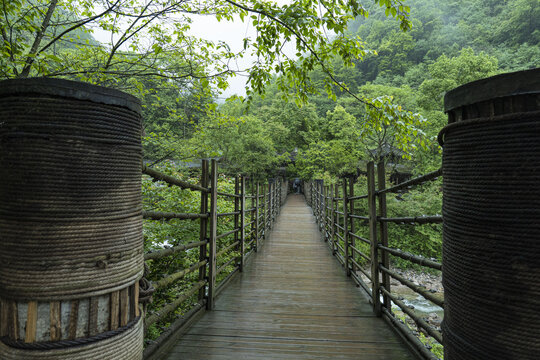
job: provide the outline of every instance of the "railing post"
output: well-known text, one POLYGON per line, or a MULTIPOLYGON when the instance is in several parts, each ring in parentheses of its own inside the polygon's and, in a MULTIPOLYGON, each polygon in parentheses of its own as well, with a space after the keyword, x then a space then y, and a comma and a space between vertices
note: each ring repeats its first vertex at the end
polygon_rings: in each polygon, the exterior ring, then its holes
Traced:
MULTIPOLYGON (((354 179, 352 176, 349 182, 349 207, 350 208, 348 213, 353 216, 355 212, 354 204, 354 200, 350 200, 350 198, 354 198, 354 179)), ((354 218, 350 218, 350 231, 351 233, 355 233, 355 225, 354 218)), ((350 244, 354 247, 356 246, 356 242, 354 237, 350 235, 350 244)), ((355 263, 351 264, 352 270, 354 272, 358 271, 357 266, 353 264, 355 263)), ((354 260, 356 252, 353 251, 351 254, 354 260)))
POLYGON ((276 213, 276 218, 279 214, 281 209, 282 202, 281 204, 281 186, 282 188, 281 178, 278 178, 276 189, 277 204, 276 213))
POLYGON ((268 213, 269 220, 268 223, 268 228, 270 231, 272 227, 273 209, 273 179, 269 179, 269 183, 268 192, 269 192, 268 213))
POLYGON ((263 188, 262 204, 263 218, 263 222, 262 224, 264 239, 266 243, 267 237, 267 207, 268 209, 267 202, 266 190, 266 186, 264 183, 263 188))
POLYGON ((331 220, 332 218, 331 227, 331 238, 330 236, 332 253, 334 256, 336 249, 335 243, 336 221, 336 210, 337 212, 335 198, 337 195, 336 191, 336 186, 331 186, 331 200, 332 204, 331 211, 331 220))
MULTIPOLYGON (((240 205, 241 196, 240 187, 240 175, 235 175, 235 182, 234 195, 235 193, 234 202, 234 213, 235 211, 233 229, 239 229, 241 233, 240 222, 240 212, 241 214, 240 205)), ((240 234, 238 231, 233 234, 233 238, 234 236, 233 243, 239 242, 236 248, 240 253, 240 260, 243 256, 242 249, 242 242, 240 238, 240 234)), ((240 268, 242 261, 237 262, 240 268)))
POLYGON ((250 198, 250 205, 248 213, 251 225, 250 226, 250 232, 251 236, 249 238, 251 245, 251 250, 257 251, 257 234, 255 233, 256 229, 256 220, 254 223, 254 217, 256 213, 255 185, 252 177, 250 177, 249 186, 249 192, 247 189, 245 194, 249 194, 250 198), (255 234, 255 237, 252 235, 255 234))
POLYGON ((259 248, 259 215, 260 217, 259 208, 259 194, 260 190, 259 183, 257 180, 256 184, 255 203, 255 251, 257 252, 259 248))
POLYGON ((376 201, 375 178, 374 162, 369 162, 367 166, 368 199, 369 228, 371 245, 371 250, 370 254, 371 262, 372 292, 372 299, 374 310, 376 316, 381 316, 381 307, 379 295, 380 290, 379 277, 379 264, 377 244, 378 244, 377 237, 377 218, 376 201))
POLYGON ((279 185, 279 178, 277 178, 274 183, 274 223, 276 220, 278 215, 279 209, 278 189, 279 185))
POLYGON ((214 307, 214 301, 216 280, 217 260, 216 254, 217 220, 217 160, 211 160, 211 179, 210 205, 209 220, 210 224, 209 245, 209 255, 208 260, 209 262, 207 302, 207 309, 211 311, 214 307))
POLYGON ((277 198, 276 219, 279 214, 281 209, 281 189, 282 183, 281 178, 278 178, 276 189, 276 196, 277 198))
POLYGON ((314 212, 316 221, 319 228, 320 228, 320 220, 319 216, 320 204, 319 190, 320 180, 315 180, 315 186, 314 197, 315 201, 314 212))
POLYGON ((312 209, 312 210, 314 209, 313 200, 313 182, 311 179, 310 184, 310 206, 312 209))
POLYGON ((324 181, 323 184, 321 186, 321 197, 322 201, 321 212, 321 227, 323 232, 323 236, 326 231, 326 186, 324 186, 324 181))
POLYGON ((326 226, 324 235, 325 237, 325 241, 329 241, 330 229, 331 224, 330 217, 331 201, 331 197, 330 186, 327 185, 326 187, 325 185, 326 203, 325 215, 326 221, 326 226))
POLYGON ((244 260, 245 248, 245 205, 246 187, 246 183, 245 178, 242 174, 240 177, 240 236, 240 258, 239 271, 242 272, 244 267, 244 263, 245 259, 244 260))
POLYGON ((319 180, 318 193, 319 205, 318 209, 319 225, 319 229, 322 229, 323 223, 324 225, 323 212, 324 201, 323 196, 323 186, 324 180, 320 179, 322 180, 319 180))
MULTIPOLYGON (((385 182, 385 167, 384 160, 382 160, 377 164, 378 182, 378 189, 382 190, 386 187, 385 182)), ((379 217, 387 217, 386 192, 381 194, 377 194, 379 206, 379 217)), ((382 245, 388 247, 388 225, 386 222, 382 222, 379 224, 380 228, 380 241, 382 245)), ((382 273, 382 284, 387 291, 390 292, 390 276, 386 273, 382 273)), ((388 252, 384 251, 381 254, 381 261, 383 266, 388 269, 390 268, 389 263, 389 256, 388 252)), ((383 293, 384 305, 388 310, 391 310, 391 303, 389 297, 383 293)))
POLYGON ((281 207, 283 204, 283 181, 280 177, 279 179, 279 193, 278 191, 279 197, 279 213, 281 213, 281 207))
MULTIPOLYGON (((208 160, 202 160, 201 169, 201 179, 200 183, 202 187, 208 188, 209 179, 208 166, 208 160)), ((208 240, 207 235, 208 222, 209 218, 200 218, 200 236, 199 240, 204 241, 208 240)), ((208 214, 208 193, 201 191, 201 195, 200 214, 208 214)), ((199 262, 203 261, 207 259, 207 244, 200 246, 199 251, 199 262)), ((202 266, 199 270, 199 281, 204 281, 206 278, 206 266, 202 266)), ((203 300, 206 294, 206 288, 202 287, 199 291, 199 303, 203 300)))
POLYGON ((348 199, 347 192, 348 194, 347 183, 347 179, 343 177, 343 203, 344 223, 343 228, 344 226, 344 232, 343 236, 344 240, 344 258, 346 273, 347 276, 351 276, 351 270, 349 264, 349 234, 348 225, 349 221, 348 216, 348 199))

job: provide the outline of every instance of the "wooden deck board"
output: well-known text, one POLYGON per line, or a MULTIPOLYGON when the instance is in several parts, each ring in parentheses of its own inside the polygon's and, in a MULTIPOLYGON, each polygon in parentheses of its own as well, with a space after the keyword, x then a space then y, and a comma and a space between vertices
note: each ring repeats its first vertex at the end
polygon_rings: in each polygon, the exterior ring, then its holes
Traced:
POLYGON ((301 196, 293 195, 288 197, 270 237, 242 274, 232 281, 217 300, 215 311, 208 312, 178 341, 166 360, 194 359, 347 359, 370 360, 414 360, 406 347, 382 319, 375 317, 366 297, 351 281, 344 276, 344 271, 330 253, 326 244, 321 240, 312 213, 301 196))

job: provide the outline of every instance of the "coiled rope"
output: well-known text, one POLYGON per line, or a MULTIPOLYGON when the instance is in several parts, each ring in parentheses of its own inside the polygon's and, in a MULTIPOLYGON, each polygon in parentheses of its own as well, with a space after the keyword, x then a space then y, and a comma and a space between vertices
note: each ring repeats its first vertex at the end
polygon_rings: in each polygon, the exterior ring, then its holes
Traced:
MULTIPOLYGON (((142 234, 141 175, 142 151, 141 146, 141 118, 136 106, 107 105, 107 97, 101 97, 99 103, 70 97, 25 93, 17 84, 18 94, 11 94, 5 89, 0 94, 0 297, 19 301, 34 300, 45 301, 73 299, 100 295, 128 286, 141 277, 143 270, 142 234)), ((126 95, 126 103, 133 103, 133 99, 126 95)), ((114 100, 121 103, 122 93, 114 100)))
POLYGON ((443 327, 445 354, 449 359, 485 360, 500 359, 536 359, 540 351, 540 281, 540 242, 538 238, 540 229, 540 111, 482 118, 453 123, 444 128, 439 136, 439 141, 444 144, 443 160, 444 196, 443 206, 444 228, 443 256, 444 270, 443 283, 445 290, 445 316, 443 327))
POLYGON ((15 342, 5 338, 0 341, 0 358, 3 360, 17 360, 21 359, 30 360, 70 360, 77 359, 100 360, 104 359, 111 360, 137 360, 142 359, 143 337, 143 320, 139 317, 126 326, 114 331, 107 332, 90 338, 53 342, 28 344, 19 342, 15 342))

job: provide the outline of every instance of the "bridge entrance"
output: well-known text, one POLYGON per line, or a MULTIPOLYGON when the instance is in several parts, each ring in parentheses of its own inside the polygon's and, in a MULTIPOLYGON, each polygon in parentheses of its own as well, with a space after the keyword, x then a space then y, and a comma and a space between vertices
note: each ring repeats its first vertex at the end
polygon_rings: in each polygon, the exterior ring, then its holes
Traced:
POLYGON ((215 310, 204 314, 201 319, 182 336, 165 358, 169 360, 184 359, 381 359, 405 360, 414 359, 400 339, 381 318, 376 317, 366 295, 356 287, 351 279, 343 276, 343 269, 331 254, 321 236, 311 210, 306 203, 303 195, 289 195, 282 209, 268 240, 256 256, 246 265, 246 269, 229 284, 215 302, 215 310))

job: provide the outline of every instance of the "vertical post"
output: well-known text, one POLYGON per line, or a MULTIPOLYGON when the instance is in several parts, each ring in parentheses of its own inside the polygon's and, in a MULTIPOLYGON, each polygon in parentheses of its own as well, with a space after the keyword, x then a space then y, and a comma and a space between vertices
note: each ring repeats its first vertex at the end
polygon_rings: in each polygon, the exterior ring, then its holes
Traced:
POLYGON ((324 202, 323 193, 323 179, 319 180, 318 192, 319 206, 318 210, 319 224, 319 229, 323 229, 322 228, 324 224, 323 211, 324 202))
POLYGON ((217 260, 216 254, 217 222, 217 160, 211 160, 210 206, 209 220, 210 224, 209 245, 209 254, 208 259, 209 263, 208 270, 209 268, 208 278, 207 309, 211 311, 214 307, 214 301, 216 280, 217 260))
POLYGON ((315 203, 313 207, 313 212, 315 216, 315 221, 317 222, 317 226, 320 230, 321 224, 321 222, 319 216, 320 201, 319 196, 319 180, 315 180, 315 203))
MULTIPOLYGON (((339 186, 337 183, 334 185, 335 197, 335 209, 334 214, 335 218, 334 223, 334 234, 340 234, 339 233, 339 229, 337 225, 339 225, 340 221, 339 220, 339 199, 338 201, 339 195, 339 186)), ((334 245, 333 250, 333 254, 338 253, 339 253, 339 249, 337 245, 339 242, 339 236, 335 235, 333 245, 334 245)))
MULTIPOLYGON (((240 253, 240 259, 243 255, 242 250, 242 244, 240 238, 240 233, 242 229, 240 229, 240 196, 241 198, 240 187, 240 175, 235 175, 234 202, 234 213, 235 211, 233 229, 239 229, 241 230, 234 233, 234 237, 233 241, 234 243, 238 242, 240 243, 236 246, 236 250, 240 253)), ((240 267, 241 261, 238 261, 237 265, 240 267)))
POLYGON ((376 316, 381 316, 381 307, 379 295, 380 290, 379 287, 379 272, 378 268, 379 264, 377 244, 378 244, 377 237, 377 222, 376 201, 375 178, 374 162, 369 162, 367 167, 368 193, 368 203, 369 227, 371 246, 371 250, 370 254, 371 262, 372 292, 372 299, 374 310, 376 316))
POLYGON ((347 183, 347 178, 343 178, 343 203, 344 223, 343 228, 344 226, 344 231, 343 235, 344 241, 344 258, 346 274, 347 276, 351 276, 351 270, 349 264, 349 234, 348 225, 349 221, 348 216, 348 199, 347 192, 348 194, 347 183))
POLYGON ((330 215, 331 219, 330 228, 330 245, 332 250, 332 254, 335 254, 334 237, 335 239, 335 203, 334 198, 335 200, 334 186, 330 185, 330 200, 331 204, 330 215))
POLYGON ((241 175, 240 180, 240 258, 239 271, 242 272, 244 267, 245 241, 245 202, 246 184, 245 177, 241 175))
MULTIPOLYGON (((208 160, 202 160, 201 171, 201 179, 200 183, 203 188, 208 188, 209 179, 208 168, 208 160)), ((202 241, 208 240, 207 239, 208 218, 200 218, 200 236, 199 240, 202 241)), ((201 195, 200 214, 208 214, 208 193, 201 191, 201 195)), ((203 261, 207 259, 207 244, 200 246, 199 251, 199 261, 203 261)), ((199 268, 199 281, 204 281, 206 278, 206 266, 202 266, 204 267, 199 268)), ((206 288, 202 287, 199 291, 199 303, 203 300, 205 296, 205 292, 206 288)))
POLYGON ((254 249, 256 253, 256 246, 257 240, 253 236, 256 226, 254 220, 255 209, 254 184, 253 178, 251 176, 249 183, 249 187, 246 182, 247 189, 246 187, 246 196, 250 196, 250 204, 249 211, 246 211, 250 220, 250 235, 248 239, 251 244, 250 251, 254 249))
POLYGON ((268 193, 269 198, 268 203, 268 229, 270 230, 272 227, 273 206, 273 195, 272 197, 273 191, 273 179, 269 179, 268 193))
POLYGON ((311 180, 310 183, 310 205, 313 211, 314 208, 313 201, 313 180, 311 180))
POLYGON ((263 185, 262 204, 262 209, 263 221, 262 226, 264 238, 265 242, 267 239, 267 209, 266 190, 265 191, 266 187, 267 186, 263 185))
MULTIPOLYGON (((384 160, 382 160, 377 164, 378 182, 378 189, 382 191, 385 187, 385 167, 384 160)), ((379 217, 387 217, 386 193, 378 194, 379 212, 379 217)), ((388 246, 388 225, 386 222, 382 222, 379 224, 380 228, 380 241, 383 246, 388 246)), ((386 290, 390 292, 390 278, 388 274, 384 273, 382 275, 382 284, 386 290)), ((389 268, 389 254, 384 250, 381 254, 381 262, 384 267, 389 268)), ((384 302, 384 306, 389 310, 391 310, 391 304, 390 300, 387 295, 384 294, 383 297, 384 302)))
POLYGON ((329 186, 325 186, 326 205, 325 206, 325 220, 326 224, 325 233, 325 241, 329 241, 330 227, 331 222, 330 219, 331 197, 330 188, 329 186))
POLYGON ((257 252, 259 248, 259 215, 260 217, 259 208, 259 196, 260 188, 258 180, 256 183, 255 202, 255 251, 257 252))
POLYGON ((276 219, 280 212, 281 206, 281 188, 282 184, 281 182, 281 178, 278 178, 278 180, 276 186, 276 199, 277 197, 276 206, 276 219))
POLYGON ((279 213, 281 213, 281 207, 283 204, 283 181, 280 177, 279 180, 279 213))
POLYGON ((276 217, 280 212, 282 203, 281 202, 281 193, 282 187, 281 178, 278 178, 276 189, 277 206, 276 209, 276 217))
MULTIPOLYGON (((354 204, 354 200, 351 200, 350 198, 354 197, 354 179, 352 176, 349 182, 349 183, 349 214, 354 215, 355 211, 354 204)), ((355 225, 354 218, 351 217, 350 220, 350 225, 349 225, 351 233, 355 233, 355 225)), ((350 244, 354 247, 356 246, 356 242, 354 237, 350 235, 350 244)), ((352 271, 356 272, 357 270, 356 265, 352 264, 351 263, 352 271)), ((356 256, 356 252, 352 251, 351 255, 354 259, 356 256)))
POLYGON ((326 214, 327 214, 326 207, 326 201, 327 203, 326 196, 326 186, 324 186, 324 182, 322 188, 322 193, 321 198, 323 199, 322 210, 321 208, 322 226, 323 237, 325 240, 326 236, 326 221, 327 223, 326 214))
POLYGON ((274 183, 274 216, 273 218, 274 222, 276 221, 279 209, 278 189, 279 185, 279 178, 277 178, 274 183))

